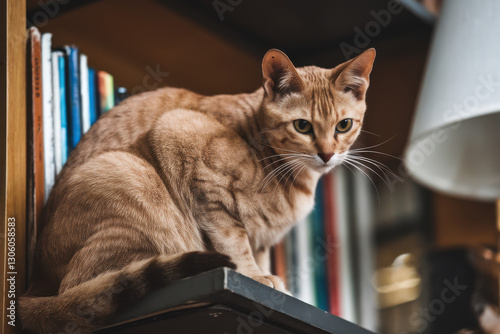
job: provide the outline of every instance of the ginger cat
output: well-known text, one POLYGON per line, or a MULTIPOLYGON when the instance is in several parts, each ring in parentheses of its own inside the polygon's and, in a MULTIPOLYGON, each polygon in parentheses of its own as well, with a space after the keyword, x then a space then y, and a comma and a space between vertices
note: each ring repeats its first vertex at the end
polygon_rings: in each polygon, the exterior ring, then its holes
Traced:
POLYGON ((374 48, 330 70, 311 66, 296 69, 284 53, 274 49, 267 52, 262 61, 263 87, 250 94, 202 96, 183 89, 165 88, 131 97, 104 115, 83 138, 70 157, 51 193, 42 218, 44 226, 38 241, 34 280, 25 296, 20 299, 20 314, 24 328, 32 332, 59 332, 70 326, 73 332, 87 333, 110 323, 115 315, 147 293, 172 281, 221 266, 230 267, 266 285, 282 291, 286 288, 280 279, 270 273, 269 249, 282 238, 296 222, 306 217, 313 208, 315 189, 320 176, 342 163, 360 132, 366 107, 365 98, 375 54, 374 48), (117 289, 123 281, 125 288, 117 289))

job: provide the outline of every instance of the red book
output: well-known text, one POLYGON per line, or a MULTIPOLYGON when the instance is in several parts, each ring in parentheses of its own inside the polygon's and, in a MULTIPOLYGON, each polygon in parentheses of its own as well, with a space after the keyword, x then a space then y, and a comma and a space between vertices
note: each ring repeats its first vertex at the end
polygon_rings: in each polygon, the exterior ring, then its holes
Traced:
MULTIPOLYGON (((324 178, 324 193, 323 195, 325 215, 325 231, 326 241, 328 245, 332 244, 337 245, 339 244, 338 226, 334 196, 335 188, 335 176, 332 174, 327 174, 324 178)), ((340 248, 337 248, 338 251, 330 252, 327 259, 327 273, 329 302, 329 312, 338 316, 342 316, 341 311, 341 299, 340 264, 339 255, 340 248)))
POLYGON ((31 102, 27 107, 28 134, 27 179, 28 193, 27 204, 28 219, 27 223, 28 247, 28 278, 32 268, 35 246, 38 233, 40 230, 40 219, 44 204, 45 192, 44 167, 43 128, 43 111, 42 88, 41 53, 41 35, 37 28, 33 27, 30 30, 30 43, 29 52, 31 68, 31 74, 29 78, 31 89, 31 93, 27 94, 31 102))
POLYGON ((287 275, 286 254, 285 243, 286 242, 282 241, 281 242, 275 245, 273 254, 274 258, 274 267, 275 275, 279 276, 281 278, 287 288, 287 275))

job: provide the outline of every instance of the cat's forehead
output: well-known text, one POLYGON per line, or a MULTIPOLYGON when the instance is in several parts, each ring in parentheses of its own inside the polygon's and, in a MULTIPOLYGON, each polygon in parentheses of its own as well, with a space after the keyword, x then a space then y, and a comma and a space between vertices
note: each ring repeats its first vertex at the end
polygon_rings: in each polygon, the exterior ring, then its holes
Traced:
POLYGON ((317 85, 328 86, 332 84, 331 79, 330 81, 331 75, 331 69, 326 69, 315 66, 304 66, 306 67, 297 68, 297 71, 303 80, 307 85, 317 85))

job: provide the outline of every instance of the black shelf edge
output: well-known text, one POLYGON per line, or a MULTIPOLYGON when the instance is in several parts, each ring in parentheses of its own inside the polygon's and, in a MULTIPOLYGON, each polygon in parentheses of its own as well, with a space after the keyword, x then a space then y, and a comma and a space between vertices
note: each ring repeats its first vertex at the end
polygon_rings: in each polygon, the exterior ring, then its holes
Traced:
POLYGON ((136 323, 145 322, 149 317, 153 322, 158 315, 182 308, 188 309, 190 305, 197 308, 201 305, 223 305, 242 313, 260 312, 267 323, 282 326, 289 329, 307 328, 316 333, 353 334, 370 334, 371 332, 347 321, 253 280, 233 270, 226 268, 221 268, 177 281, 148 295, 137 301, 135 306, 119 316, 116 320, 117 325, 110 326, 101 333, 113 332, 113 328, 132 326, 136 323))

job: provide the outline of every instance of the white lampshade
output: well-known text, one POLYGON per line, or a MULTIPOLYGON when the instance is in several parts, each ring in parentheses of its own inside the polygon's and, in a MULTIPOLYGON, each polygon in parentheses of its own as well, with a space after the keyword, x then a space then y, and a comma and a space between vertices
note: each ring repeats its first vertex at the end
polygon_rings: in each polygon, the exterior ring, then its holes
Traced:
POLYGON ((449 0, 444 3, 435 33, 421 90, 409 142, 405 154, 405 164, 412 176, 420 182, 438 191, 461 196, 485 200, 495 200, 500 198, 500 0, 449 0))

